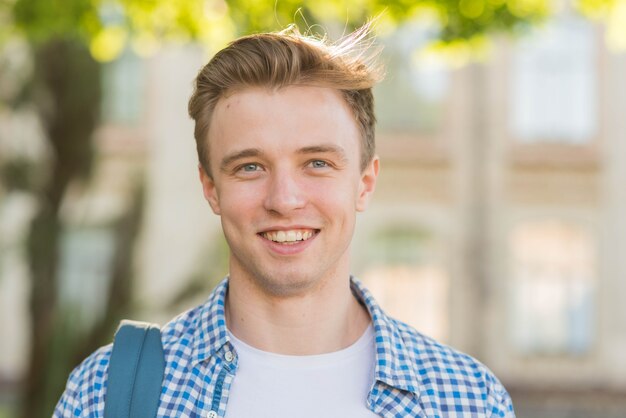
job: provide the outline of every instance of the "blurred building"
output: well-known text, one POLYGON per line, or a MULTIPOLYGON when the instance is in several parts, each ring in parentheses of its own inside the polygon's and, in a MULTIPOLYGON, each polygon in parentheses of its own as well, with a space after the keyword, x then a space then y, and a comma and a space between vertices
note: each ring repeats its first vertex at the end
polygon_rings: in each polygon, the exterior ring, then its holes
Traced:
POLYGON ((492 368, 511 390, 520 417, 626 416, 626 362, 622 354, 626 348, 626 309, 621 299, 626 295, 626 259, 620 254, 626 243, 626 128, 623 113, 626 108, 626 55, 607 52, 601 28, 570 14, 554 20, 518 41, 500 40, 487 63, 449 72, 432 60, 414 53, 424 28, 402 30, 387 40, 388 77, 377 93, 380 122, 378 144, 383 166, 374 206, 363 215, 357 238, 356 269, 390 311, 421 329, 475 355, 492 368))
MULTIPOLYGON (((626 216, 626 118, 626 55, 610 53, 604 46, 602 28, 575 16, 563 16, 517 41, 499 40, 489 61, 453 71, 431 56, 418 53, 431 34, 427 26, 407 26, 382 39, 388 78, 377 88, 378 148, 383 168, 371 208, 360 216, 353 249, 354 273, 366 282, 387 310, 427 334, 474 355, 489 366, 510 389, 520 418, 591 417, 626 416, 626 306, 621 299, 626 293, 626 216)), ((129 53, 107 66, 105 80, 104 124, 96 136, 101 158, 89 191, 67 198, 68 231, 64 240, 62 300, 82 306, 86 323, 99 312, 113 242, 109 225, 130 203, 134 191, 130 180, 145 175, 146 205, 136 261, 137 295, 142 309, 137 318, 165 322, 179 310, 202 300, 225 272, 220 224, 204 200, 198 180, 193 128, 185 110, 193 77, 207 57, 198 49, 172 47, 145 61, 129 53), (179 296, 200 279, 206 286, 179 304, 179 296)), ((1 248, 0 375, 13 382, 23 370, 28 333, 14 321, 27 315, 24 270, 4 235, 1 248)), ((1 192, 0 219, 12 225, 28 220, 7 221, 13 205, 28 203, 1 192)))

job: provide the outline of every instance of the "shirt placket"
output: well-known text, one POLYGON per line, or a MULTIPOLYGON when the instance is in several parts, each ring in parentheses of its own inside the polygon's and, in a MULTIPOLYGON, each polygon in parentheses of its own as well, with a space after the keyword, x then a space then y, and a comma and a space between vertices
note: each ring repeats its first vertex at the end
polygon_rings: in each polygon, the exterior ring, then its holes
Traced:
POLYGON ((237 367, 238 357, 229 342, 219 350, 215 354, 212 360, 215 362, 212 375, 216 377, 205 383, 204 400, 204 405, 200 416, 206 418, 216 418, 225 416, 226 408, 228 401, 231 387, 237 367))

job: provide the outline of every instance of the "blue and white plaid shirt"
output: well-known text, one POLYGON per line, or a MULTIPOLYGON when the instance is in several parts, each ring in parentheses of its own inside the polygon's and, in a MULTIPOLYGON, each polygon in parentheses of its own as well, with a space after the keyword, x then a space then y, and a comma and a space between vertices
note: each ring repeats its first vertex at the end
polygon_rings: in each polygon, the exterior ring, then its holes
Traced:
MULTIPOLYGON (((360 282, 353 279, 351 283, 354 294, 365 304, 371 316, 375 332, 376 357, 375 380, 366 401, 370 410, 383 417, 439 417, 456 418, 501 417, 514 418, 512 403, 508 393, 494 375, 483 365, 469 356, 442 345, 419 333, 409 326, 387 316, 360 282)), ((205 303, 180 315, 162 329, 162 336, 166 365, 158 413, 158 417, 224 417, 230 390, 237 368, 238 359, 228 335, 225 319, 224 306, 228 283, 226 278, 216 288, 205 303)), ((107 372, 112 346, 108 345, 96 351, 71 373, 65 390, 54 411, 54 417, 103 417, 107 383, 107 372)))

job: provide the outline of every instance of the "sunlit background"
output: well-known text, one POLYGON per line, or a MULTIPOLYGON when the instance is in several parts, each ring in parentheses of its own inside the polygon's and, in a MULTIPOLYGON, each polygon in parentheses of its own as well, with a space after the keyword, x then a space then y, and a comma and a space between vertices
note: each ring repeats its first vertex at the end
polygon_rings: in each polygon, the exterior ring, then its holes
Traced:
POLYGON ((443 1, 321 0, 188 0, 153 2, 138 0, 0 0, 0 417, 49 417, 70 370, 95 348, 110 341, 118 321, 124 317, 164 323, 178 313, 202 301, 227 271, 227 250, 218 221, 204 202, 198 180, 193 127, 185 109, 195 74, 214 52, 239 34, 283 28, 294 21, 300 28, 335 39, 373 17, 387 77, 375 90, 379 126, 377 140, 383 170, 371 209, 360 216, 353 248, 353 269, 388 311, 423 332, 476 356, 497 374, 511 393, 519 418, 626 417, 626 129, 626 0, 447 0, 443 1))

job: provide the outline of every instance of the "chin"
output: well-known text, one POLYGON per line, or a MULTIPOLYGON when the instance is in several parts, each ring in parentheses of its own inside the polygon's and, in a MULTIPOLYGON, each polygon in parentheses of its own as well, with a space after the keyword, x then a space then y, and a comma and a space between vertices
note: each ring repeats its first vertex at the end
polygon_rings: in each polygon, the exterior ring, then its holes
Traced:
MULTIPOLYGON (((277 297, 290 297, 303 295, 309 290, 315 287, 317 281, 309 277, 304 277, 296 278, 292 275, 289 276, 280 278, 276 276, 272 276, 272 278, 267 278, 257 279, 257 283, 265 293, 277 297)), ((284 272, 281 274, 284 276, 284 272)))

